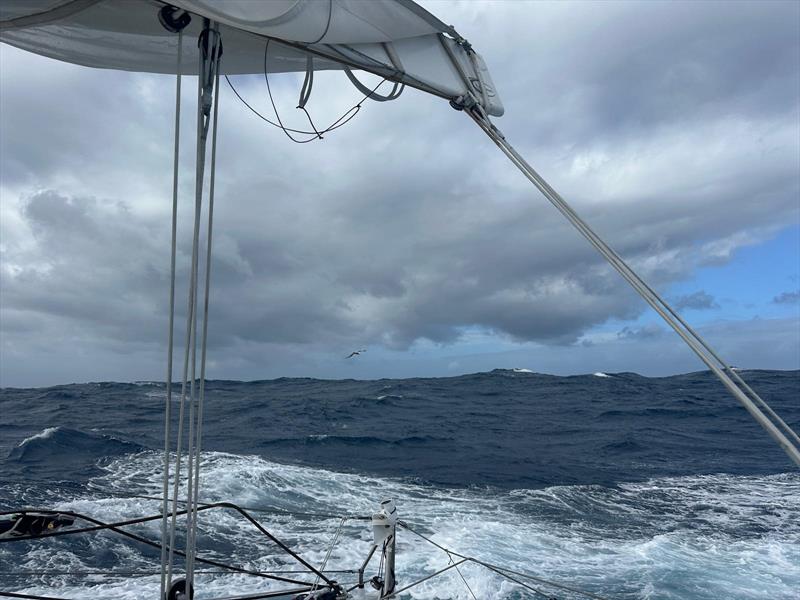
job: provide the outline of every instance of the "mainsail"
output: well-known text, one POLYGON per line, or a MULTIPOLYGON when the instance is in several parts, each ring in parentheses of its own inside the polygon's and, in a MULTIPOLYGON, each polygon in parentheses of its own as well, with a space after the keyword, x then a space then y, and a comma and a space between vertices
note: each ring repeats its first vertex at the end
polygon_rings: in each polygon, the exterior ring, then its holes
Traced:
MULTIPOLYGON (((368 89, 367 97, 376 100, 395 99, 403 85, 446 99, 453 108, 464 111, 543 194, 654 309, 669 324, 794 461, 800 466, 800 439, 718 354, 582 220, 557 192, 521 157, 490 119, 503 115, 503 107, 485 62, 468 41, 455 30, 410 0, 225 0, 171 0, 170 4, 154 0, 4 0, 0 8, 0 41, 47 57, 91 67, 177 75, 172 265, 166 414, 161 597, 171 588, 178 487, 182 466, 185 406, 188 400, 187 469, 187 586, 191 589, 194 560, 202 431, 214 186, 217 113, 220 75, 306 72, 305 92, 316 70, 343 70, 354 85, 364 91, 353 70, 369 72, 397 85, 387 97, 368 89), (198 75, 194 234, 177 437, 173 454, 171 401, 175 265, 175 243, 180 95, 181 75, 198 75), (201 277, 200 217, 205 195, 206 143, 211 132, 210 176, 204 277, 201 277), (168 484, 173 467, 171 527, 167 520, 168 484), (200 280, 204 280, 203 307, 200 311, 200 280)), ((397 592, 384 581, 381 597, 391 597, 397 592)))
MULTIPOLYGON (((219 71, 224 75, 264 73, 264 40, 272 39, 267 72, 302 72, 308 69, 308 56, 313 57, 313 70, 360 69, 447 99, 475 97, 490 116, 501 116, 504 110, 484 61, 455 30, 410 0, 276 0, 263 2, 250 0, 176 0, 170 4, 194 16, 182 31, 183 61, 180 73, 197 75, 198 40, 206 18, 216 24, 224 44, 224 58, 219 71)), ((45 56, 85 66, 131 71, 175 74, 178 36, 162 27, 164 3, 153 0, 7 0, 0 7, 0 33, 3 42, 45 56)))

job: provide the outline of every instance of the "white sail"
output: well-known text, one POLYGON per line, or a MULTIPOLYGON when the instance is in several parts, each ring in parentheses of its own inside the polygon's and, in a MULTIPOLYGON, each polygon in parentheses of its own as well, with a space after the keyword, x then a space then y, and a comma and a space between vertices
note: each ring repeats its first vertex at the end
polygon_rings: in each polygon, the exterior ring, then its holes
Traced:
MULTIPOLYGON (((410 0, 272 0, 268 1, 238 0, 173 0, 172 4, 192 16, 183 36, 183 74, 197 74, 197 40, 207 19, 219 24, 224 50, 221 74, 307 71, 309 54, 314 57, 313 70, 352 68, 364 70, 453 101, 480 104, 489 115, 502 116, 503 107, 484 61, 456 31, 410 0), (265 61, 267 40, 272 41, 265 61)), ((175 73, 178 36, 164 28, 158 18, 164 4, 150 0, 6 0, 0 6, 0 40, 16 47, 59 60, 92 67, 155 73, 175 73)))

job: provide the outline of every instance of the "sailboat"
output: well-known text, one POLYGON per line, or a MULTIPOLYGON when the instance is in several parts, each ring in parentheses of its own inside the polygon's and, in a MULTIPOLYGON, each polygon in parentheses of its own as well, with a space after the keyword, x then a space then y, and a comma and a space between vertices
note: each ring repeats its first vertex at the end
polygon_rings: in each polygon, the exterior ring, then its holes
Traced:
MULTIPOLYGON (((594 599, 600 596, 528 573, 519 572, 441 547, 452 560, 447 566, 416 581, 400 582, 395 570, 396 538, 404 529, 437 545, 402 519, 402 509, 386 498, 372 515, 349 516, 364 521, 373 536, 361 564, 356 565, 357 584, 345 588, 322 566, 314 566, 261 524, 246 508, 227 503, 208 504, 200 501, 208 326, 220 79, 232 75, 296 72, 306 74, 300 93, 301 108, 312 94, 314 73, 323 70, 342 71, 346 80, 364 95, 364 101, 395 102, 408 87, 444 100, 443 109, 459 111, 486 135, 521 173, 653 308, 798 466, 800 462, 800 438, 713 348, 624 261, 523 158, 494 122, 505 110, 485 60, 457 30, 410 0, 251 1, 173 0, 169 3, 152 0, 5 0, 1 11, 0 41, 54 59, 96 68, 175 75, 176 95, 173 174, 171 268, 161 513, 114 524, 77 512, 20 509, 6 513, 0 532, 3 541, 18 541, 109 530, 158 547, 161 557, 159 597, 169 600, 194 596, 196 565, 205 564, 259 577, 264 575, 197 555, 198 514, 212 510, 234 510, 290 557, 309 577, 266 576, 286 587, 245 595, 232 593, 216 600, 253 598, 344 599, 373 588, 373 597, 394 598, 431 578, 470 562, 490 570, 534 594, 545 595, 537 586, 594 599), (196 76, 195 184, 192 255, 188 286, 186 334, 178 367, 173 365, 181 96, 183 75, 196 76), (126 531, 126 526, 155 520, 161 522, 161 539, 157 543, 126 531), (392 87, 388 94, 359 80, 358 72, 373 74, 392 87), (367 572, 375 562, 378 573, 370 577, 367 572), (173 385, 175 371, 180 372, 179 386, 173 385)), ((347 123, 360 104, 326 128, 299 131, 274 123, 288 135, 312 141, 347 123)), ((26 598, 48 597, 0 590, 0 596, 26 598)))

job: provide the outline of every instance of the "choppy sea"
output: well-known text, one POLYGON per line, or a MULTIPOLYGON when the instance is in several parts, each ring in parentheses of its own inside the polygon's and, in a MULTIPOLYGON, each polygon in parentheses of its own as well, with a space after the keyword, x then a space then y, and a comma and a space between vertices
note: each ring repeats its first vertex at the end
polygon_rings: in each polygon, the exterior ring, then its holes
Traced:
MULTIPOLYGON (((201 500, 226 501, 265 511, 254 513, 262 524, 314 564, 321 563, 340 520, 333 515, 371 514, 384 497, 394 498, 402 519, 416 530, 455 551, 610 598, 643 599, 800 599, 800 472, 707 371, 656 379, 625 373, 560 377, 515 370, 498 370, 458 377, 375 381, 291 379, 249 382, 213 381, 207 383, 201 500)), ((135 496, 160 495, 165 387, 160 382, 75 384, 45 388, 0 390, 0 511, 33 508, 77 511, 107 522, 159 513, 160 503, 135 496)), ((77 598, 157 598, 160 552, 104 530, 80 535, 0 544, 0 591, 77 598)), ((201 515, 198 554, 254 570, 287 570, 292 564, 240 517, 229 511, 206 511, 201 515)), ((400 596, 417 599, 520 599, 538 596, 476 564, 432 579, 400 596)), ((745 371, 741 374, 796 430, 800 425, 800 371, 745 371)), ((447 555, 413 534, 398 533, 398 586, 449 565, 447 555)), ((271 585, 255 577, 198 567, 196 599, 257 592, 271 585)), ((371 533, 364 522, 346 521, 327 567, 338 570, 356 569, 367 555, 371 533)), ((157 522, 131 526, 129 530, 158 541, 161 526, 157 522)), ((581 597, 538 585, 549 598, 581 597)), ((339 581, 348 582, 355 576, 342 572, 339 581)))

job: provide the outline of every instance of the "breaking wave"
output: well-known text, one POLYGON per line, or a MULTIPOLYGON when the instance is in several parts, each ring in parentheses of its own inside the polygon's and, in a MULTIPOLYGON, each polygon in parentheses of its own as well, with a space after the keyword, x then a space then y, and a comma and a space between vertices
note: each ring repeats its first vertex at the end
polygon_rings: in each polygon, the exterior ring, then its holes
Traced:
MULTIPOLYGON (((611 487, 593 485, 553 486, 537 489, 439 488, 391 478, 380 478, 277 463, 257 457, 214 452, 203 455, 203 501, 229 500, 257 509, 307 513, 262 515, 262 520, 279 538, 288 539, 313 564, 321 563, 339 519, 332 517, 311 518, 307 515, 370 514, 384 497, 395 498, 403 520, 438 543, 459 552, 614 598, 687 598, 706 599, 789 598, 800 585, 800 523, 800 476, 793 474, 750 477, 723 474, 655 479, 611 487)), ((107 521, 158 511, 158 503, 124 496, 159 494, 161 456, 153 451, 113 459, 91 483, 92 494, 62 501, 57 508, 88 512, 107 521)), ((201 551, 225 547, 230 562, 264 570, 286 566, 270 544, 234 513, 216 512, 202 517, 201 551)), ((87 584, 63 578, 59 593, 72 598, 114 597, 135 599, 157 592, 157 577, 104 577, 101 582, 87 584)), ((408 582, 448 565, 447 556, 410 533, 399 533, 398 575, 408 582)), ((93 554, 107 557, 106 569, 152 569, 152 557, 114 536, 99 536, 90 541, 93 554)), ((369 548, 368 525, 349 521, 329 563, 331 569, 348 569, 362 562, 369 548)), ((466 565, 461 571, 477 597, 504 600, 522 598, 518 587, 475 565, 466 565)), ((469 600, 471 596, 456 573, 432 579, 402 597, 416 599, 447 598, 469 600)), ((206 574, 198 579, 205 596, 264 590, 264 585, 237 575, 206 574)), ((54 549, 59 562, 74 569, 89 568, 92 560, 77 547, 64 542, 54 549)), ((158 524, 140 526, 140 532, 157 538, 158 524)), ((38 561, 39 552, 30 547, 21 560, 38 561)), ((25 586, 26 593, 46 593, 46 586, 25 586)))
POLYGON ((102 456, 112 456, 145 450, 143 446, 132 442, 123 440, 108 434, 89 432, 59 426, 46 428, 39 433, 24 439, 9 454, 8 458, 13 461, 25 463, 44 461, 59 461, 73 462, 85 457, 93 461, 102 456))

